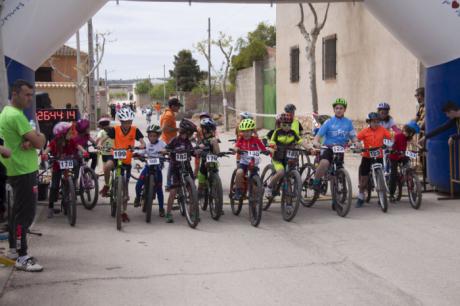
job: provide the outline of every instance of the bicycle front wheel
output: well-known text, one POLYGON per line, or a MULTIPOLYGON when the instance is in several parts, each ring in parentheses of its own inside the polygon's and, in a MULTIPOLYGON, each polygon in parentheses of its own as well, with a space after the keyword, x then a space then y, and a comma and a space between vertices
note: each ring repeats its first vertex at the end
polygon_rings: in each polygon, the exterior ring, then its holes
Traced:
POLYGON ((187 222, 191 228, 196 228, 200 220, 199 215, 199 208, 197 196, 197 191, 193 180, 189 175, 185 179, 185 185, 183 189, 185 193, 183 199, 185 206, 185 215, 187 222))
POLYGON ((239 215, 242 209, 243 201, 243 199, 235 200, 234 197, 235 192, 236 188, 236 182, 235 184, 237 169, 235 169, 233 173, 231 178, 230 189, 230 194, 229 194, 231 209, 233 214, 235 215, 239 215))
POLYGON ((341 217, 346 217, 350 210, 352 203, 352 186, 350 177, 346 169, 342 168, 337 170, 334 180, 333 187, 333 199, 335 206, 336 213, 341 217))
POLYGON ((82 204, 85 208, 89 210, 93 209, 96 205, 98 201, 98 193, 99 187, 98 182, 98 178, 94 170, 88 167, 85 167, 82 172, 82 176, 80 178, 80 188, 79 193, 82 204))
POLYGON ((248 196, 249 206, 249 214, 251 225, 257 227, 260 223, 262 215, 263 197, 263 190, 261 178, 257 175, 255 175, 250 179, 249 186, 248 196))
POLYGON ((375 170, 376 180, 377 184, 376 189, 378 196, 379 201, 379 205, 381 209, 384 213, 386 213, 388 209, 388 202, 386 190, 385 180, 384 175, 382 169, 377 169, 375 170))
POLYGON ((77 215, 76 206, 76 199, 75 186, 73 180, 74 179, 70 176, 64 180, 63 185, 63 196, 65 199, 65 203, 67 214, 68 221, 71 226, 74 226, 76 223, 76 213, 77 215))
POLYGON ((410 203, 411 207, 415 209, 419 209, 421 205, 422 199, 422 186, 419 177, 412 171, 408 171, 407 175, 407 179, 406 181, 409 198, 410 203))
POLYGON ((281 208, 282 216, 285 221, 292 221, 296 215, 299 207, 301 195, 301 189, 302 187, 300 173, 296 170, 291 170, 287 175, 284 180, 282 184, 281 208))
POLYGON ((210 187, 207 192, 208 196, 208 201, 211 215, 212 219, 218 221, 222 214, 223 204, 223 194, 222 183, 220 177, 215 173, 210 175, 210 187))
POLYGON ((151 222, 153 196, 155 187, 155 183, 154 176, 153 174, 149 174, 147 184, 144 185, 144 189, 145 199, 144 203, 145 213, 146 222, 149 223, 151 222))
MULTIPOLYGON (((265 188, 268 186, 269 182, 272 178, 275 175, 276 171, 272 163, 269 163, 264 169, 261 175, 261 179, 263 188, 265 188)), ((264 205, 263 210, 268 210, 270 207, 274 199, 274 197, 270 197, 267 201, 268 202, 264 205)))
POLYGON ((116 208, 116 226, 117 230, 121 230, 122 226, 122 214, 123 208, 122 210, 124 198, 124 178, 123 176, 119 176, 116 180, 116 208))
POLYGON ((319 192, 313 189, 313 181, 316 170, 312 164, 305 164, 301 169, 300 174, 301 172, 302 188, 301 186, 300 202, 303 206, 308 207, 312 207, 317 200, 319 196, 319 192))

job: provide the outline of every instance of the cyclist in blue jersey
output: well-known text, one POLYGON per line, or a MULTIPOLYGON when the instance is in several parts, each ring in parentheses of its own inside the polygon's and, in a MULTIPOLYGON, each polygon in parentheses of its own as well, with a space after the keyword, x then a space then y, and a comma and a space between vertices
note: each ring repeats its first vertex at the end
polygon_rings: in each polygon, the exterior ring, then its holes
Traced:
POLYGON ((332 146, 336 145, 341 146, 345 146, 351 140, 357 147, 361 146, 357 138, 355 130, 352 121, 344 116, 347 108, 347 100, 339 98, 333 102, 334 116, 323 124, 315 137, 313 141, 313 146, 317 148, 321 148, 321 146, 326 146, 329 148, 322 148, 320 154, 320 162, 317 169, 313 183, 313 187, 318 190, 320 189, 321 178, 325 175, 333 159, 333 155, 332 146), (323 138, 323 144, 320 143, 321 138, 323 138))

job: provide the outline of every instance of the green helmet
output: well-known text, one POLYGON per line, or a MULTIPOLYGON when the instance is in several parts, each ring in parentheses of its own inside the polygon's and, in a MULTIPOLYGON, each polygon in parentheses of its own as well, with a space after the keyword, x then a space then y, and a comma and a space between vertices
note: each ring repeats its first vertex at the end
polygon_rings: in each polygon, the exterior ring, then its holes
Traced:
POLYGON ((154 124, 150 124, 147 128, 147 133, 156 133, 160 135, 161 133, 162 135, 162 130, 160 126, 154 124))
POLYGON ((255 129, 255 121, 252 119, 245 119, 240 122, 239 129, 241 131, 246 131, 255 129))
POLYGON ((345 99, 341 98, 337 98, 333 103, 332 105, 335 109, 335 106, 340 105, 344 106, 344 108, 347 108, 347 101, 345 99))

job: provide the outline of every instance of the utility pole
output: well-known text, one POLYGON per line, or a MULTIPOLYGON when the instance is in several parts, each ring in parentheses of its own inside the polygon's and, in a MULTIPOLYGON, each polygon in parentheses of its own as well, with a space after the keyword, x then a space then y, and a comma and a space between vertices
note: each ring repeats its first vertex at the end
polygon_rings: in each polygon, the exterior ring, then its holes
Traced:
POLYGON ((208 53, 209 57, 208 66, 208 111, 210 115, 211 113, 211 20, 212 19, 208 18, 208 53))
MULTIPOLYGON (((95 106, 96 104, 96 110, 99 109, 100 109, 100 101, 99 82, 99 64, 97 64, 96 73, 95 94, 96 92, 96 101, 95 106)), ((99 63, 99 36, 97 32, 96 35, 96 47, 95 49, 96 63, 99 63)))
MULTIPOLYGON (((8 87, 7 72, 5 64, 5 59, 3 45, 3 34, 2 36, 3 27, 0 27, 0 112, 8 103, 8 87)), ((0 0, 0 17, 4 6, 4 0, 0 0)))
POLYGON ((96 129, 96 112, 95 99, 94 76, 94 45, 93 28, 92 19, 89 19, 88 24, 88 43, 89 71, 91 72, 88 78, 89 98, 89 115, 90 125, 91 129, 96 129))
POLYGON ((79 30, 77 30, 76 35, 76 41, 77 49, 76 53, 77 59, 77 85, 78 83, 77 90, 77 101, 78 107, 80 112, 84 112, 85 108, 84 103, 83 94, 81 85, 82 81, 82 73, 81 58, 80 37, 79 30))
POLYGON ((163 65, 163 93, 163 105, 166 105, 166 80, 165 65, 163 65))

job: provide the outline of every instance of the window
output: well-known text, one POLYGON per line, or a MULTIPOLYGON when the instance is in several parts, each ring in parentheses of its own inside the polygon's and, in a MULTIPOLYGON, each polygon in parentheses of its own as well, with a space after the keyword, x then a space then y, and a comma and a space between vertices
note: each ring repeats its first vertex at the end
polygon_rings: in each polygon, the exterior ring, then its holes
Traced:
POLYGON ((41 67, 37 69, 35 73, 35 80, 38 82, 52 82, 52 71, 53 71, 51 67, 41 67))
POLYGON ((299 53, 300 55, 299 47, 292 47, 290 53, 290 81, 294 83, 295 82, 299 82, 299 53))
POLYGON ((325 37, 323 39, 323 61, 322 65, 323 69, 323 80, 335 80, 337 75, 337 69, 336 71, 337 65, 337 38, 336 34, 331 36, 325 37))

